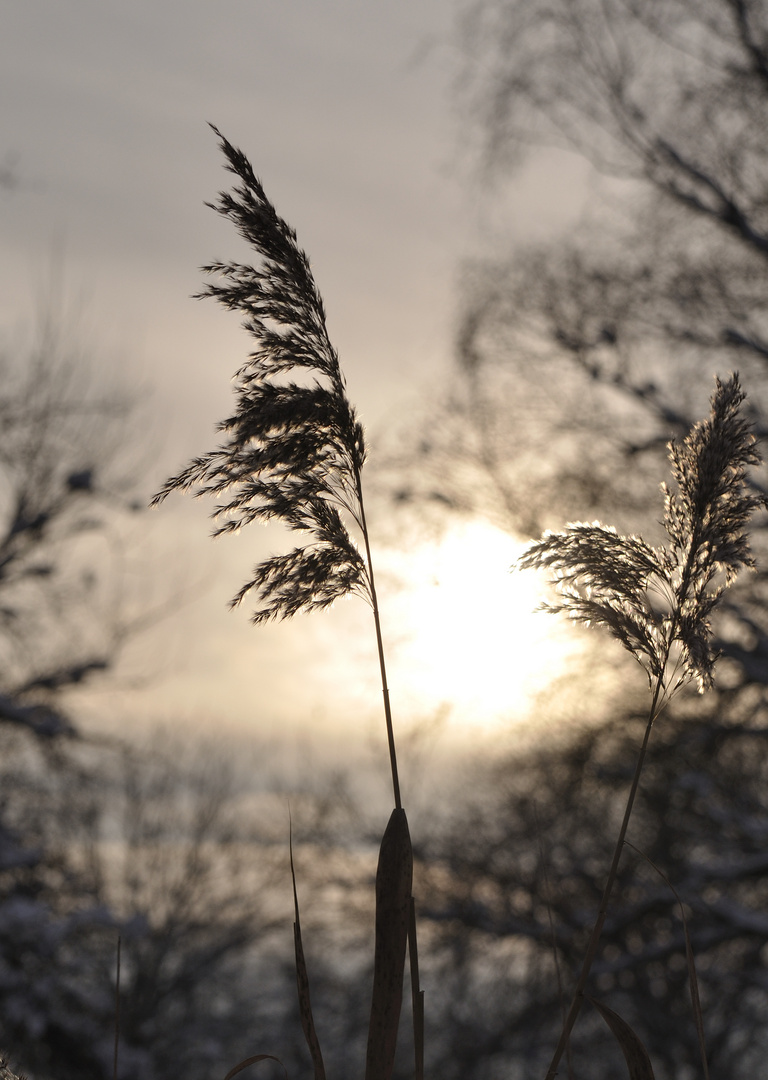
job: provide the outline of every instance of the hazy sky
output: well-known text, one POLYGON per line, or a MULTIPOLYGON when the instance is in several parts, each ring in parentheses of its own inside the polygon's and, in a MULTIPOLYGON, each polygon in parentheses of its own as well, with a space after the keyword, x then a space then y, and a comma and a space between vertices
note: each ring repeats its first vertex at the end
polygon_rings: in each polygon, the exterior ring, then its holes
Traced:
MULTIPOLYGON (((354 402, 373 431, 401 415, 420 386, 426 386, 449 362, 457 267, 488 222, 465 166, 451 93, 461 64, 451 0, 204 0, 7 0, 0 16, 0 169, 12 181, 0 190, 0 328, 7 348, 33 317, 34 298, 55 266, 99 372, 153 388, 146 412, 153 426, 135 433, 154 447, 149 491, 191 456, 211 448, 214 424, 230 409, 230 379, 248 347, 235 316, 188 298, 201 285, 197 267, 209 259, 242 254, 228 225, 202 205, 228 182, 208 120, 246 151, 278 210, 294 226, 311 259, 354 402)), ((225 605, 265 541, 263 536, 209 545, 204 514, 177 501, 163 510, 145 576, 206 583, 198 598, 156 632, 150 652, 127 657, 124 689, 92 698, 100 709, 122 714, 133 709, 223 721, 230 718, 276 732, 295 721, 335 724, 361 721, 361 695, 376 683, 364 677, 350 694, 343 683, 348 658, 368 664, 370 651, 357 640, 369 613, 363 609, 255 631, 242 615, 228 615, 225 605)), ((569 211, 575 196, 558 158, 523 175, 508 206, 512 231, 522 234, 569 211)))
POLYGON ((197 265, 236 246, 226 224, 203 206, 227 180, 208 120, 247 152, 279 211, 298 229, 300 242, 311 255, 351 384, 362 409, 441 355, 449 334, 450 281, 467 233, 465 195, 457 178, 449 88, 457 68, 451 2, 271 2, 267 0, 84 2, 31 1, 4 5, 0 26, 0 98, 3 114, 0 162, 12 166, 20 186, 2 199, 2 324, 14 320, 55 249, 63 258, 71 291, 82 294, 105 347, 119 343, 123 361, 150 376, 159 397, 178 416, 177 395, 184 394, 190 452, 226 400, 239 342, 236 320, 187 299, 199 285, 197 265))

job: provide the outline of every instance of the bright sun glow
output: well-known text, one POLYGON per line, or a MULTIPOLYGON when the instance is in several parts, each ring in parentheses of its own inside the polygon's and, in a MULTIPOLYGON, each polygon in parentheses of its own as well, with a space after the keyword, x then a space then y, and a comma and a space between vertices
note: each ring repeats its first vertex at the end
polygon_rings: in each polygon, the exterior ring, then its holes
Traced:
POLYGON ((389 683, 399 699, 408 696, 421 707, 450 704, 453 719, 463 724, 486 724, 524 714, 536 693, 561 672, 566 658, 573 648, 573 640, 559 619, 535 610, 545 595, 541 579, 532 572, 509 572, 523 545, 498 529, 478 521, 452 531, 439 542, 421 547, 408 556, 401 571, 405 583, 390 615, 398 631, 389 683))

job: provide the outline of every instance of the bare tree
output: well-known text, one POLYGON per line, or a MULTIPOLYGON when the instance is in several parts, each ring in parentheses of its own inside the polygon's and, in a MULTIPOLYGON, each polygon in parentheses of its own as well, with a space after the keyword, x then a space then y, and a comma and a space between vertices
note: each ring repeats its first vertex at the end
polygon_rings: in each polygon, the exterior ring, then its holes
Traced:
MULTIPOLYGON (((632 509, 650 452, 661 451, 670 436, 687 430, 705 395, 712 366, 739 365, 758 412, 762 413, 768 340, 768 203, 766 199, 764 127, 768 118, 768 13, 762 1, 719 0, 634 3, 630 0, 481 0, 468 6, 465 21, 467 114, 489 175, 498 183, 540 145, 555 145, 585 155, 611 182, 600 187, 581 228, 549 245, 475 263, 467 269, 457 353, 460 376, 449 409, 467 423, 457 450, 460 482, 471 465, 484 479, 481 488, 526 534, 554 502, 599 506, 611 495, 632 509), (589 462, 575 475, 573 460, 589 462), (524 485, 532 467, 535 483, 524 485)), ((454 428, 448 438, 422 447, 424 463, 450 452, 454 428)), ((451 502, 467 501, 466 488, 449 486, 443 494, 451 502)))
MULTIPOLYGON (((469 1078, 487 1076, 494 1062, 503 1063, 508 1075, 543 1076, 560 1028, 563 999, 567 1005, 571 972, 580 964, 600 893, 643 717, 635 715, 570 735, 561 745, 548 745, 467 776, 467 787, 436 837, 422 851, 429 886, 424 915, 434 921, 436 935, 429 962, 437 973, 427 985, 438 987, 434 1069, 437 1076, 469 1078)), ((733 700, 728 708, 659 727, 640 794, 639 815, 622 865, 617 896, 609 911, 602 951, 593 972, 589 994, 617 1010, 641 1035, 651 1054, 657 1080, 702 1073, 687 976, 684 923, 672 890, 646 857, 666 872, 686 906, 687 927, 697 962, 711 1074, 736 1079, 751 1077, 766 1051, 763 1015, 768 1004, 763 955, 768 884, 765 728, 733 700)), ((617 1052, 599 1015, 587 1009, 572 1035, 574 1075, 584 1069, 597 1080, 622 1074, 617 1052)))
MULTIPOLYGON (((126 394, 101 391, 90 374, 86 358, 66 329, 55 304, 50 304, 38 320, 32 345, 12 348, 7 342, 0 356, 0 721, 7 758, 46 757, 64 767, 64 776, 71 776, 60 748, 52 745, 75 731, 59 700, 61 691, 112 665, 119 642, 120 616, 114 614, 109 576, 116 563, 105 556, 113 522, 129 506, 130 486, 138 481, 134 471, 121 474, 118 463, 125 462, 124 423, 132 407, 126 394)), ((43 873, 43 845, 32 838, 23 815, 17 822, 16 807, 24 802, 22 772, 17 782, 6 787, 0 809, 0 869, 43 873)))
MULTIPOLYGON (((119 933, 123 938, 122 1074, 169 1075, 230 1061, 245 1027, 242 969, 253 941, 268 932, 269 920, 261 914, 262 879, 242 868, 256 838, 249 816, 239 829, 233 815, 239 791, 222 763, 219 769, 157 745, 141 754, 80 736, 62 700, 63 691, 113 667, 124 638, 148 612, 120 592, 125 536, 137 509, 142 462, 132 449, 136 406, 124 390, 101 384, 53 308, 39 320, 34 341, 27 349, 5 348, 0 392, 0 864, 0 1044, 38 1076, 112 1076, 115 947, 119 933)), ((259 866, 267 874, 269 848, 260 853, 259 866)))
POLYGON ((282 951, 289 951, 289 927, 274 892, 275 865, 280 870, 278 901, 285 898, 286 853, 274 841, 254 807, 269 794, 266 768, 245 770, 244 761, 193 738, 158 734, 133 748, 80 743, 67 754, 66 768, 29 755, 31 732, 9 731, 3 741, 2 789, 13 789, 5 820, 26 841, 28 858, 0 867, 4 898, 0 908, 0 1043, 36 1077, 112 1077, 115 1022, 115 966, 118 935, 121 939, 119 1076, 209 1076, 246 1056, 255 1036, 255 1017, 292 997, 284 983, 282 951))
MULTIPOLYGON (((467 58, 466 100, 488 172, 498 182, 539 145, 553 144, 585 155, 606 176, 579 227, 549 244, 475 262, 466 268, 454 380, 438 420, 420 426, 407 451, 418 465, 398 488, 398 497, 473 511, 480 509, 525 537, 565 518, 618 512, 631 529, 655 492, 666 442, 685 433, 702 407, 713 369, 740 368, 759 436, 768 432, 768 195, 764 133, 768 115, 768 10, 762 1, 719 0, 634 3, 630 0, 480 0, 468 7, 465 23, 467 58)), ((768 675, 766 580, 761 572, 738 591, 720 628, 722 650, 737 664, 743 680, 763 683, 768 675)))
POLYGON ((26 349, 5 351, 0 357, 0 647, 0 720, 30 725, 44 735, 63 730, 68 724, 52 703, 59 691, 111 666, 126 628, 126 612, 117 610, 114 584, 118 571, 115 541, 120 521, 139 507, 135 496, 140 470, 130 448, 128 421, 137 408, 126 389, 101 388, 86 358, 57 315, 48 311, 40 318, 34 342, 26 349))

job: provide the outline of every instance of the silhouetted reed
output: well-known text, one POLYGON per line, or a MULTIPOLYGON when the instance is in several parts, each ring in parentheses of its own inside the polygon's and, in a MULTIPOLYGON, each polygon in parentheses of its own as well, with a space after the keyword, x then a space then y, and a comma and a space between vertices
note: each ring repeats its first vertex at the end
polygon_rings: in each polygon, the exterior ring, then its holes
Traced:
MULTIPOLYGON (((747 469, 761 462, 750 427, 741 409, 745 397, 736 374, 724 382, 717 378, 709 418, 696 424, 682 443, 669 443, 669 455, 676 491, 662 485, 667 546, 653 547, 637 536, 623 536, 599 523, 574 523, 561 532, 550 532, 529 545, 517 564, 522 568, 543 568, 551 574, 561 602, 544 606, 552 612, 564 611, 578 623, 605 627, 646 670, 651 696, 646 728, 600 907, 561 1035, 546 1078, 553 1080, 582 1004, 589 974, 596 955, 654 722, 675 693, 686 683, 695 682, 701 692, 712 685, 715 656, 712 649, 710 617, 725 589, 743 568, 754 565, 745 528, 753 514, 766 500, 748 485, 747 469)), ((645 1051, 620 1018, 598 1005, 625 1052, 641 1055, 645 1051)), ((692 982, 693 1005, 698 1008, 698 994, 692 982)), ((701 1030, 701 1015, 696 1012, 697 1029, 701 1030)), ((706 1076, 706 1057, 702 1046, 703 1064, 706 1076)))
MULTIPOLYGON (((244 326, 257 344, 235 376, 236 411, 218 426, 224 437, 221 445, 170 479, 152 501, 155 505, 176 489, 215 497, 215 535, 236 531, 254 521, 278 520, 307 539, 289 552, 262 560, 231 602, 236 607, 253 591, 257 596, 254 623, 324 608, 351 592, 363 597, 373 609, 395 807, 383 838, 376 881, 376 914, 374 980, 365 1080, 388 1080, 392 1072, 403 988, 406 944, 410 943, 417 1078, 423 1074, 423 1005, 418 983, 418 967, 411 887, 413 858, 407 820, 402 805, 379 612, 361 479, 366 453, 364 431, 348 399, 337 353, 328 337, 324 307, 306 255, 297 245, 295 232, 276 212, 246 157, 214 128, 229 169, 240 181, 232 192, 222 192, 212 208, 229 220, 260 257, 258 266, 216 261, 202 268, 216 279, 199 293, 245 315, 244 326), (357 529, 364 554, 359 551, 349 529, 357 529)), ((295 946, 301 1017, 317 1080, 326 1076, 312 1016, 296 899, 295 946)))

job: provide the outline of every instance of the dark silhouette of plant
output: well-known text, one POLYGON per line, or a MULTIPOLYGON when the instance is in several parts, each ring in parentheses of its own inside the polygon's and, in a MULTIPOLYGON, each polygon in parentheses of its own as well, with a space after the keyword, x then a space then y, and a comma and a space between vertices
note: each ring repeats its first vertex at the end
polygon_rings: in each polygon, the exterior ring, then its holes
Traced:
POLYGON ((171 491, 195 489, 195 496, 211 495, 220 500, 212 514, 217 523, 214 535, 233 532, 254 521, 277 519, 293 531, 310 534, 310 542, 262 562, 231 602, 236 607, 253 589, 261 604, 252 615, 255 623, 326 607, 352 591, 365 598, 373 609, 378 641, 395 803, 401 807, 397 766, 376 593, 363 498, 361 475, 366 453, 363 429, 348 399, 337 353, 328 337, 324 305, 314 281, 306 254, 297 247, 295 231, 278 216, 244 154, 233 146, 215 129, 228 162, 227 168, 242 181, 233 194, 222 192, 214 209, 229 220, 262 257, 260 267, 218 261, 202 267, 205 273, 220 276, 221 283, 209 283, 199 297, 212 296, 227 308, 245 313, 244 326, 258 344, 236 376, 237 411, 218 426, 228 436, 220 448, 194 460, 182 473, 170 478, 152 502, 157 506, 171 491), (365 543, 365 560, 352 542, 344 514, 357 526, 365 543), (290 381, 289 376, 303 375, 308 382, 290 381))
POLYGON ((745 529, 755 511, 766 501, 747 485, 747 468, 761 462, 749 424, 740 408, 745 397, 736 374, 723 384, 718 378, 709 419, 697 423, 683 442, 669 444, 669 456, 677 492, 663 485, 665 500, 664 524, 670 546, 656 549, 637 536, 622 536, 600 523, 571 525, 561 532, 549 532, 527 547, 519 566, 545 568, 553 574, 563 602, 544 606, 551 612, 565 611, 576 622, 605 626, 642 665, 662 704, 687 681, 695 681, 702 691, 711 685, 715 657, 710 646, 712 609, 743 567, 755 567, 745 529))
POLYGON ((677 491, 665 488, 664 526, 669 539, 668 547, 654 548, 635 536, 622 536, 600 524, 573 524, 560 533, 549 533, 530 545, 518 563, 522 568, 544 568, 553 575, 561 600, 548 610, 567 612, 575 621, 606 627, 646 670, 652 695, 646 728, 601 904, 563 1030, 546 1078, 553 1080, 583 1000, 586 983, 596 955, 654 722, 671 698, 686 682, 697 681, 700 691, 711 685, 714 659, 710 644, 710 614, 741 568, 754 566, 745 529, 754 513, 766 501, 748 486, 747 469, 761 462, 750 427, 740 409, 745 396, 735 375, 725 382, 717 381, 709 418, 697 424, 681 444, 670 443, 669 455, 677 491))
MULTIPOLYGON (((366 451, 363 429, 349 401, 336 350, 329 340, 324 307, 304 252, 297 245, 295 231, 277 214, 245 155, 229 143, 214 126, 229 169, 240 181, 232 193, 222 192, 212 208, 229 220, 260 256, 260 266, 215 261, 202 269, 219 279, 199 293, 245 315, 244 326, 256 340, 256 347, 236 376, 236 411, 218 426, 225 436, 221 447, 193 461, 184 471, 168 480, 152 502, 158 504, 176 489, 217 498, 215 535, 234 531, 256 520, 277 520, 308 537, 305 543, 261 562, 231 602, 235 606, 254 590, 259 602, 252 619, 256 623, 323 608, 351 592, 363 597, 373 608, 395 807, 382 842, 377 889, 375 971, 366 1072, 367 1080, 387 1080, 392 1072, 403 984, 406 941, 410 941, 417 1059, 420 1055, 421 996, 414 978, 418 971, 411 893, 412 856, 407 822, 402 806, 382 636, 361 478, 366 451), (350 525, 358 530, 366 553, 361 555, 350 534, 350 525)), ((303 1025, 318 1080, 325 1075, 309 1003, 297 908, 296 955, 303 1025)))

